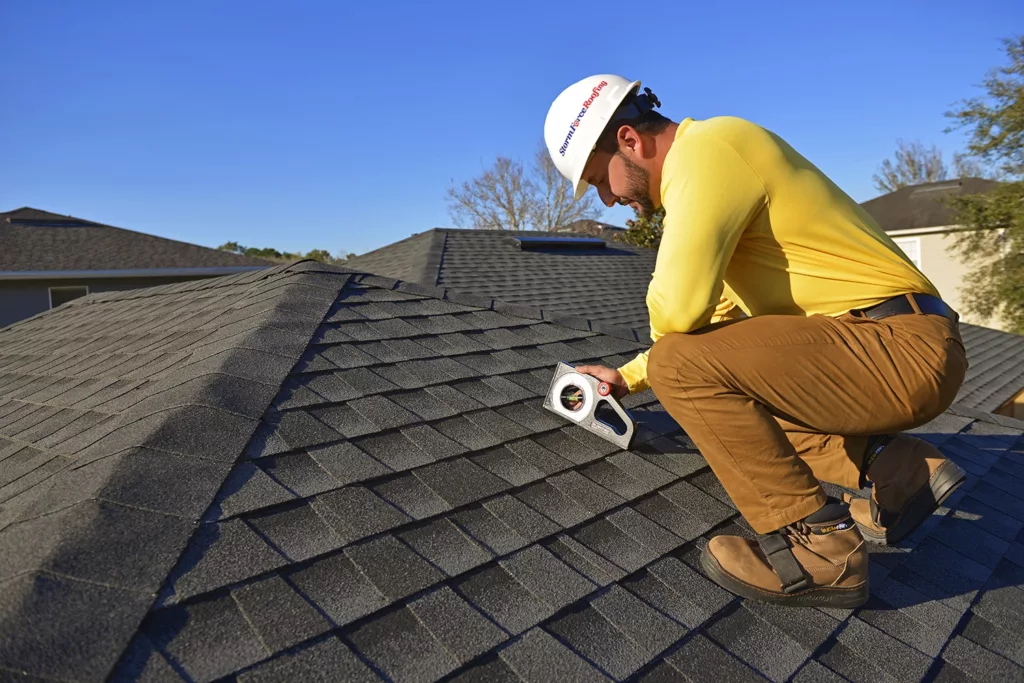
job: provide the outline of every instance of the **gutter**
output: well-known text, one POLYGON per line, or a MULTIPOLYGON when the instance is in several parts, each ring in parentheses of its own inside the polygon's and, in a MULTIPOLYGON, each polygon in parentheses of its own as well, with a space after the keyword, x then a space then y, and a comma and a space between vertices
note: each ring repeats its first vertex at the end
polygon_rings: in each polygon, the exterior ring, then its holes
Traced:
POLYGON ((201 276, 221 276, 268 269, 275 266, 265 266, 207 267, 179 268, 149 268, 98 270, 1 271, 0 280, 32 280, 122 278, 190 277, 201 276))

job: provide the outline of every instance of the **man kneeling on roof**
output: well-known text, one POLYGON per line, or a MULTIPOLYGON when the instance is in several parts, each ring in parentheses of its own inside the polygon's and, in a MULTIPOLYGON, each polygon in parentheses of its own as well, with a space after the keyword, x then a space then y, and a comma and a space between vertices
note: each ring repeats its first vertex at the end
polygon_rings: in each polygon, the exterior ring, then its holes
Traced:
POLYGON ((743 516, 760 537, 755 541, 723 534, 710 540, 700 561, 714 582, 741 596, 788 605, 856 607, 868 599, 868 554, 863 541, 892 544, 907 536, 963 482, 965 473, 927 442, 899 433, 933 420, 952 404, 968 366, 955 312, 942 301, 936 289, 855 201, 782 139, 762 127, 732 116, 674 122, 653 110, 661 104, 650 90, 613 74, 583 79, 564 90, 551 105, 545 123, 545 141, 557 169, 572 182, 578 200, 592 184, 605 205, 626 204, 644 214, 665 207, 664 230, 647 299, 653 347, 622 367, 582 366, 579 370, 612 384, 618 397, 650 388, 698 447, 743 516), (871 499, 828 497, 819 480, 854 489, 873 483, 871 499))

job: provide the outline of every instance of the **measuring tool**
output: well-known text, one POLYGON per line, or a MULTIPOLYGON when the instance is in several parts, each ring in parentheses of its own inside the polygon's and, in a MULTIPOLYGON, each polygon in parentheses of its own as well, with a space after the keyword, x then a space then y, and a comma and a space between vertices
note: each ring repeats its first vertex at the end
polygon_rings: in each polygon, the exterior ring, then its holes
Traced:
POLYGON ((559 361, 543 403, 545 408, 573 422, 625 450, 629 450, 635 431, 633 418, 612 395, 611 386, 591 376, 576 371, 573 366, 559 361))

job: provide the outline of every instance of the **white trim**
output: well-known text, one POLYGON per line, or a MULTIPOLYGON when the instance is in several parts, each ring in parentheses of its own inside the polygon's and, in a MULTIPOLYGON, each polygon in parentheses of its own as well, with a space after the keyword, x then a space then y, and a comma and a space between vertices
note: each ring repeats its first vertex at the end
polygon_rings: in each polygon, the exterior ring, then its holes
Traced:
POLYGON ((85 289, 85 297, 90 294, 88 285, 73 285, 71 286, 66 286, 48 287, 49 308, 51 309, 55 308, 52 299, 53 290, 85 289))
POLYGON ((0 271, 0 280, 78 279, 119 278, 162 277, 214 276, 235 274, 268 269, 274 266, 220 267, 174 268, 115 269, 109 270, 63 270, 41 271, 0 271))
POLYGON ((886 231, 886 234, 892 237, 928 234, 947 232, 965 229, 960 226, 954 225, 944 226, 895 230, 886 231))
MULTIPOLYGON (((909 236, 971 230, 973 228, 968 228, 961 225, 949 225, 947 226, 927 227, 885 231, 887 235, 894 237, 903 236, 909 236)), ((996 229, 994 228, 984 228, 987 229, 996 229)))

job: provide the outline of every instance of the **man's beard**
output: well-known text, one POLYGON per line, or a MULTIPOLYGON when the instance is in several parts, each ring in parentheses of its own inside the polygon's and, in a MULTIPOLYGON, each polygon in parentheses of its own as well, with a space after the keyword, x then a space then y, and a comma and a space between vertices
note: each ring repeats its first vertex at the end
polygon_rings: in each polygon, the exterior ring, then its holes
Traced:
POLYGON ((650 179, 649 174, 646 170, 632 162, 629 158, 619 152, 626 164, 626 189, 627 199, 636 202, 639 206, 638 212, 645 217, 652 215, 656 209, 653 202, 650 198, 650 179))

